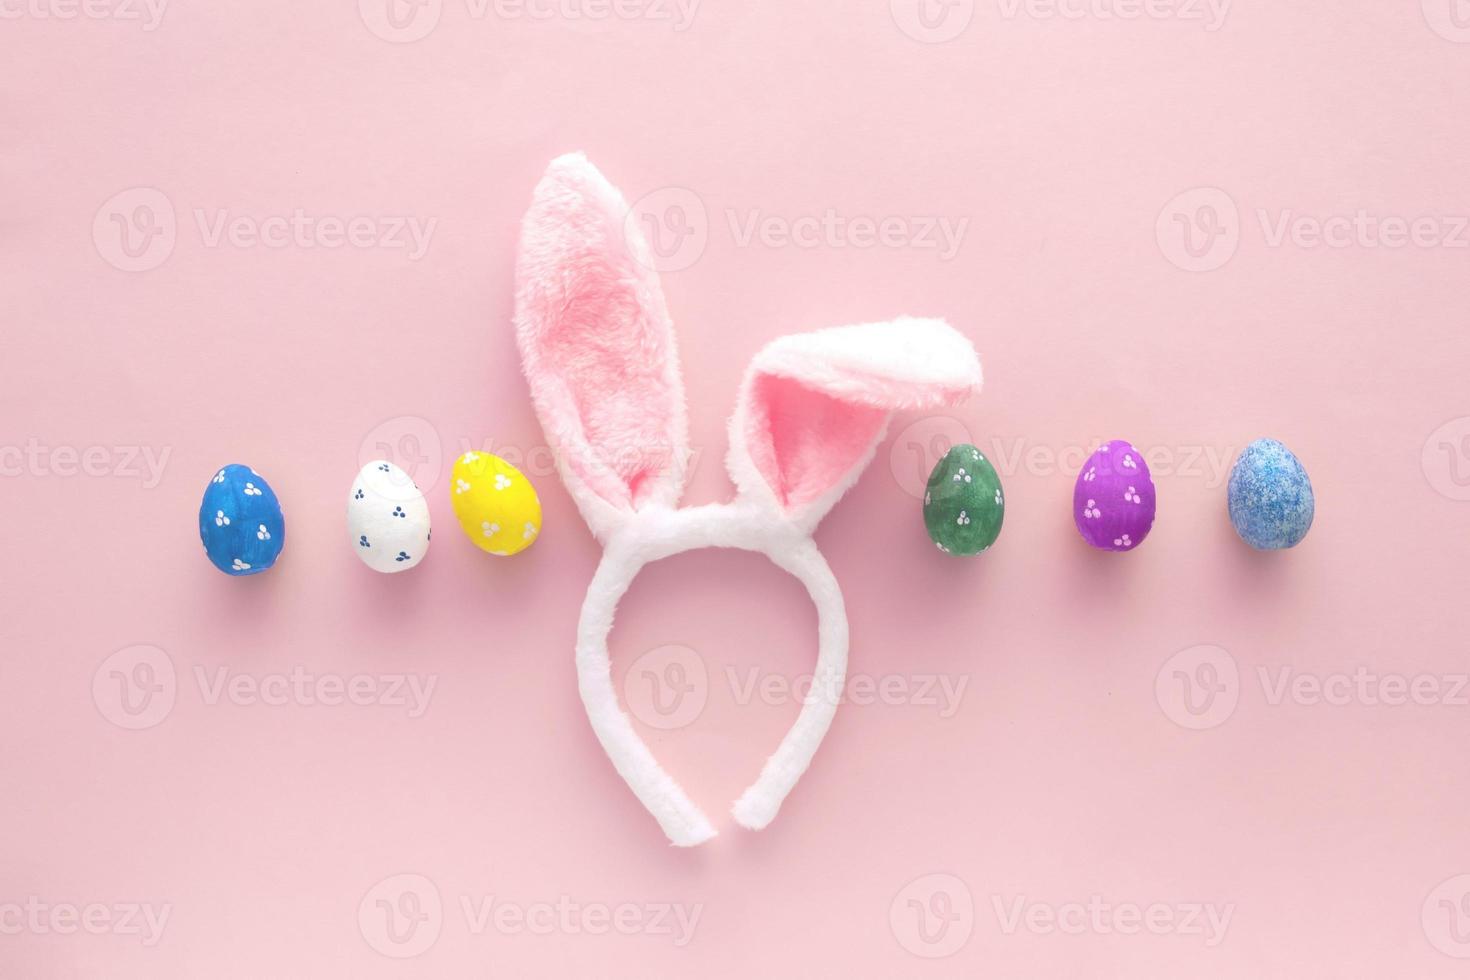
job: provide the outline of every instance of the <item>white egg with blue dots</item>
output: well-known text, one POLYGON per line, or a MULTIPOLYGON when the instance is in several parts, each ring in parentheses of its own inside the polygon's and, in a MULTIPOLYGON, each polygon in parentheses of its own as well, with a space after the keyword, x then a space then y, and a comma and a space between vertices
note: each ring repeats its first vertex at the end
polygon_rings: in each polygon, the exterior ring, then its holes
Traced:
POLYGON ((360 559, 372 570, 387 573, 399 572, 416 566, 428 551, 431 535, 430 516, 427 501, 410 476, 398 466, 385 460, 376 460, 364 466, 353 483, 347 505, 347 526, 350 544, 360 559))

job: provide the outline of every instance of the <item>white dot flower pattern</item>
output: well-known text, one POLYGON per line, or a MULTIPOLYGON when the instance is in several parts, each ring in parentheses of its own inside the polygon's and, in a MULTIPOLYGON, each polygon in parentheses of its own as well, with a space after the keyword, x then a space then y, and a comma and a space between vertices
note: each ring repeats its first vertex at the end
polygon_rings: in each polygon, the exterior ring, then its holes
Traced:
POLYGON ((925 527, 936 548, 943 553, 958 556, 977 555, 989 549, 1000 532, 1004 514, 1004 497, 996 470, 976 447, 965 444, 954 445, 938 462, 929 477, 923 498, 925 527))
POLYGON ((478 547, 491 554, 501 556, 513 555, 528 546, 539 535, 541 514, 539 501, 529 481, 512 465, 489 453, 467 452, 456 459, 453 469, 451 502, 463 530, 478 547))
POLYGON ((199 513, 200 538, 207 558, 218 569, 232 576, 251 575, 266 571, 273 566, 284 545, 284 520, 279 504, 267 481, 252 469, 240 464, 230 464, 216 470, 209 479, 199 513))
POLYGON ((1155 491, 1151 476, 1142 455, 1130 444, 1121 440, 1114 440, 1099 447, 1083 464, 1079 472, 1074 492, 1074 519, 1079 532, 1088 544, 1105 551, 1129 551, 1139 546, 1151 529, 1155 515, 1155 491))

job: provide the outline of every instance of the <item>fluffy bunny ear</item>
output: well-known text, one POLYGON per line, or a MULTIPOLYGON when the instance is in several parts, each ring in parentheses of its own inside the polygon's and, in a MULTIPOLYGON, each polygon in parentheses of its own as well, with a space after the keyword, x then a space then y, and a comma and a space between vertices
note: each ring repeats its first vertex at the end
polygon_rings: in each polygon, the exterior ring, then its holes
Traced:
POLYGON ((766 499, 803 526, 814 527, 863 470, 884 433, 890 411, 930 409, 962 401, 982 385, 980 362, 970 342, 941 320, 902 318, 893 321, 832 328, 776 339, 757 354, 747 373, 730 427, 729 470, 742 495, 766 499))
POLYGON ((687 416, 672 327, 648 248, 621 195, 581 153, 555 158, 537 187, 523 223, 517 265, 516 330, 524 368, 538 414, 564 480, 594 534, 602 541, 628 513, 650 506, 675 506, 681 493, 687 460, 687 416))

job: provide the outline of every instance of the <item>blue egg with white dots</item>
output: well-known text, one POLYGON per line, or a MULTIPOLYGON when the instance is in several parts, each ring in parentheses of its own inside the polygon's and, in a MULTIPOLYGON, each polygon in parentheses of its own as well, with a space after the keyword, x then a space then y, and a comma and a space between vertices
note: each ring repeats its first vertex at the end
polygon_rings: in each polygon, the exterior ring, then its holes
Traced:
POLYGON ((1276 550, 1294 547, 1305 537, 1313 522, 1315 506, 1313 489, 1306 471, 1295 455, 1282 443, 1273 439, 1259 439, 1247 446, 1238 458, 1231 472, 1228 484, 1228 504, 1230 519, 1238 535, 1251 547, 1261 550, 1276 550))
POLYGON ((206 488, 199 514, 200 536, 207 556, 215 567, 231 576, 243 576, 257 574, 273 567, 285 544, 285 525, 279 501, 269 484, 249 466, 230 464, 217 471, 206 488))

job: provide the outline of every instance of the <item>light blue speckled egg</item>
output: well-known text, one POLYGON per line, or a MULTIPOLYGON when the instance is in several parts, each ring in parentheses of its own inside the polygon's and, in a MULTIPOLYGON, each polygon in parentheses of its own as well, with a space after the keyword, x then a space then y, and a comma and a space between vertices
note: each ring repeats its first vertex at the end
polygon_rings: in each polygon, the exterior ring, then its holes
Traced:
POLYGON ((1295 455, 1282 443, 1273 439, 1258 439, 1245 448, 1234 465, 1228 483, 1228 504, 1230 519, 1238 535, 1251 547, 1262 550, 1273 550, 1293 547, 1303 539, 1312 525, 1315 506, 1313 489, 1305 469, 1295 455))
POLYGON ((207 557, 220 570, 231 576, 254 575, 269 569, 276 561, 284 546, 285 535, 284 518, 276 495, 264 478, 247 466, 232 463, 219 470, 206 488, 199 514, 200 535, 207 557))

